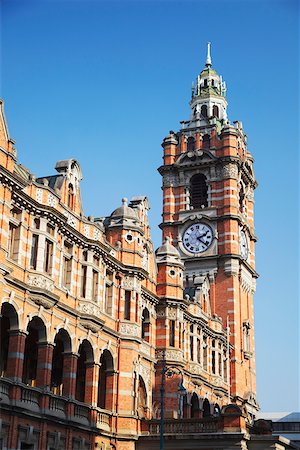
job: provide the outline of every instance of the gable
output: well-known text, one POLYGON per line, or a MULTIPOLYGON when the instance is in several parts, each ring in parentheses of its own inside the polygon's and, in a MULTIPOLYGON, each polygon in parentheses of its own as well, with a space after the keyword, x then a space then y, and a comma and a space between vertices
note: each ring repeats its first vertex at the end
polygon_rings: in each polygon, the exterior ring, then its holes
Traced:
POLYGON ((174 165, 181 166, 187 166, 192 165, 205 164, 210 163, 216 161, 217 158, 208 150, 203 149, 205 150, 200 150, 190 151, 183 154, 179 156, 179 157, 174 165))

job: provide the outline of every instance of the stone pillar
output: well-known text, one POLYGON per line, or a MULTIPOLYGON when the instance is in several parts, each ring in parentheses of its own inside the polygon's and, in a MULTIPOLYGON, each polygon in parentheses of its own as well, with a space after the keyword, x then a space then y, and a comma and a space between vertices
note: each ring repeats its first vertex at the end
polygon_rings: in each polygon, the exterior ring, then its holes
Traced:
POLYGON ((54 345, 50 343, 46 342, 39 342, 38 345, 38 359, 36 379, 36 386, 39 387, 46 387, 46 386, 50 387, 51 379, 52 362, 54 345))
POLYGON ((12 378, 16 381, 22 381, 23 367, 24 355, 25 343, 26 337, 28 333, 24 331, 18 330, 9 330, 9 340, 8 355, 6 373, 6 377, 12 378))
POLYGON ((75 398, 76 386, 77 361, 79 356, 77 353, 69 352, 64 352, 63 367, 63 376, 62 380, 63 386, 63 395, 71 398, 75 398))

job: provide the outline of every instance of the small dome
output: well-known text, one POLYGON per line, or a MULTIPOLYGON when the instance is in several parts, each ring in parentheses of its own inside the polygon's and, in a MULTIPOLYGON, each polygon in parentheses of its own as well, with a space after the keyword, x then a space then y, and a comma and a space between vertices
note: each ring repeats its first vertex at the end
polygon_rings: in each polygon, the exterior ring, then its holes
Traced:
POLYGON ((110 217, 113 218, 125 218, 135 220, 139 219, 138 218, 136 211, 132 208, 128 206, 128 203, 127 198, 123 198, 122 201, 122 206, 113 211, 110 217))
POLYGON ((158 248, 155 253, 157 257, 158 256, 165 256, 163 255, 173 256, 179 258, 180 258, 180 255, 178 251, 170 242, 170 238, 168 237, 166 237, 164 242, 163 245, 158 248))

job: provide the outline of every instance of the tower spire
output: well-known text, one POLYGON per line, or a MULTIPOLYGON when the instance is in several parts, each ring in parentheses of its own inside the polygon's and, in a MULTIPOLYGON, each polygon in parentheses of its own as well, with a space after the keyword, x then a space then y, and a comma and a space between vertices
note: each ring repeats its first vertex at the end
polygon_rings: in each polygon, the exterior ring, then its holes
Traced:
POLYGON ((210 48, 211 44, 209 41, 207 44, 207 51, 206 66, 209 67, 212 65, 211 57, 210 52, 210 48))

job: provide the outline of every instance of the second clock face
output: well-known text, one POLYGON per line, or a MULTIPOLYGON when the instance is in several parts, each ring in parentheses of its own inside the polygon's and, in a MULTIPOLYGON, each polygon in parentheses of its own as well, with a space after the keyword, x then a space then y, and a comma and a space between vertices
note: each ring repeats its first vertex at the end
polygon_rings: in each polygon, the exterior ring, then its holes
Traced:
POLYGON ((196 223, 189 226, 185 231, 183 235, 183 245, 189 252, 194 253, 201 253, 206 251, 210 246, 212 242, 213 238, 213 232, 210 226, 203 223, 196 223))

